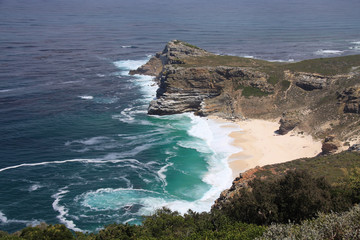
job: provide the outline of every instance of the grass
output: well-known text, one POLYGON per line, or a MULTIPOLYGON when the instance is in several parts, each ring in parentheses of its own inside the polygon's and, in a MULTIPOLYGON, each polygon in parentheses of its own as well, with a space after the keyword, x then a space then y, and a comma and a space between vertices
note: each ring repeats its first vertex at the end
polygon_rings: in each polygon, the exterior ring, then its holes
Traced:
POLYGON ((256 88, 249 86, 244 86, 240 85, 238 88, 238 89, 242 89, 242 96, 246 97, 247 98, 252 97, 250 96, 260 97, 269 95, 271 93, 264 92, 257 88, 256 88))
POLYGON ((293 63, 288 63, 270 62, 262 60, 232 56, 210 55, 212 56, 193 57, 185 59, 183 67, 202 67, 206 66, 213 67, 219 66, 240 67, 252 67, 268 74, 269 76, 268 82, 274 85, 284 80, 284 71, 287 70, 301 72, 317 73, 322 75, 331 76, 339 74, 346 74, 355 66, 360 66, 360 55, 353 55, 340 57, 312 59, 293 63))
POLYGON ((264 166, 264 170, 257 171, 256 176, 258 177, 265 176, 269 176, 269 169, 274 169, 277 173, 282 173, 289 169, 295 169, 304 170, 310 173, 311 175, 319 177, 325 177, 328 182, 335 185, 343 181, 350 176, 347 174, 351 172, 356 168, 360 166, 360 154, 355 152, 349 152, 345 151, 334 155, 314 157, 315 158, 304 158, 284 163, 264 166))
POLYGON ((180 43, 188 47, 196 49, 202 49, 196 46, 183 41, 177 40, 175 40, 174 43, 176 44, 180 44, 180 43))

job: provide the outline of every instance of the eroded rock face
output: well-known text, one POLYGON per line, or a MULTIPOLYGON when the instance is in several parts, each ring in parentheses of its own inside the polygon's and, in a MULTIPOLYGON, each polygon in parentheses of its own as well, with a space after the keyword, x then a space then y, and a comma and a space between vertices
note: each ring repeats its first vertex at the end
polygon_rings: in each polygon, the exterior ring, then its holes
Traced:
POLYGON ((177 66, 169 65, 165 65, 163 71, 160 76, 160 85, 157 94, 157 98, 151 102, 148 111, 149 114, 163 115, 170 114, 188 112, 195 112, 201 115, 206 115, 212 111, 211 108, 216 110, 225 108, 218 105, 226 104, 229 108, 230 118, 235 117, 235 112, 231 110, 234 100, 226 94, 222 95, 226 87, 233 89, 238 85, 247 86, 260 89, 265 92, 271 92, 275 88, 266 81, 266 74, 249 69, 237 67, 190 67, 184 68, 177 66), (211 103, 205 100, 211 99, 217 97, 217 101, 211 103))
POLYGON ((287 78, 295 83, 295 85, 307 91, 311 91, 317 89, 321 89, 325 88, 328 84, 329 80, 329 78, 315 73, 295 72, 295 73, 288 71, 286 71, 285 74, 286 78, 287 78))
POLYGON ((356 87, 351 87, 346 89, 341 93, 338 94, 338 98, 339 102, 344 104, 344 108, 343 109, 344 113, 355 113, 360 114, 360 87, 358 86, 356 87))
POLYGON ((280 124, 279 130, 276 132, 281 135, 285 135, 286 134, 292 130, 300 123, 299 115, 297 112, 293 112, 289 111, 291 112, 284 112, 279 122, 280 124))

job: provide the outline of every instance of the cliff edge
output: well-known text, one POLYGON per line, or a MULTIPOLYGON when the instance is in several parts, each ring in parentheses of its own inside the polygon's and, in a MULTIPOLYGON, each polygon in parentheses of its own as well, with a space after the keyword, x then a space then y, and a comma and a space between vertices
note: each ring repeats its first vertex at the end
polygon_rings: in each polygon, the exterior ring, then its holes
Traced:
POLYGON ((177 40, 173 40, 166 45, 163 51, 156 54, 145 64, 130 74, 143 74, 155 76, 159 86, 156 98, 149 104, 148 114, 163 115, 190 112, 203 116, 214 115, 228 119, 256 118, 261 119, 280 119, 279 134, 285 134, 295 128, 299 131, 305 131, 311 134, 316 138, 324 139, 329 136, 335 136, 342 144, 349 145, 359 143, 360 127, 360 55, 331 58, 315 59, 292 63, 281 63, 231 56, 222 56, 213 54, 191 44, 177 40))

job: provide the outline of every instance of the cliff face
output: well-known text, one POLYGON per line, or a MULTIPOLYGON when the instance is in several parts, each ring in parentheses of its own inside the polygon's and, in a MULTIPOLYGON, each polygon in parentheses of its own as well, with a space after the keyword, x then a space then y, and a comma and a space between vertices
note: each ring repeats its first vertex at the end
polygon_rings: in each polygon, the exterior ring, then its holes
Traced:
POLYGON ((324 138, 329 135, 336 135, 341 141, 358 141, 357 137, 360 133, 359 95, 360 73, 360 55, 338 58, 309 60, 297 63, 273 63, 260 60, 215 55, 197 47, 181 41, 175 40, 168 43, 163 51, 152 57, 148 63, 136 70, 130 74, 144 74, 156 76, 159 86, 156 99, 151 102, 148 110, 149 114, 163 115, 187 112, 194 112, 200 116, 215 115, 228 119, 251 118, 281 118, 278 134, 285 134, 296 127, 300 131, 305 131, 319 138, 324 138))

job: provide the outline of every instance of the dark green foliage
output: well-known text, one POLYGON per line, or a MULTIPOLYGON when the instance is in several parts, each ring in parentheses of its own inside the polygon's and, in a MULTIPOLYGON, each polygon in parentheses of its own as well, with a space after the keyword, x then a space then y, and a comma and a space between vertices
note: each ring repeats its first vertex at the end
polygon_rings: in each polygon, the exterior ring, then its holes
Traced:
POLYGON ((282 179, 278 182, 278 187, 275 200, 275 203, 278 207, 279 221, 284 223, 289 220, 299 222, 302 220, 313 217, 319 212, 328 212, 332 209, 331 186, 326 182, 324 178, 313 178, 311 175, 304 171, 291 171, 282 179))
POLYGON ((314 178, 304 171, 289 171, 285 176, 277 180, 258 180, 256 179, 249 183, 250 188, 245 188, 240 191, 239 196, 233 199, 229 204, 225 206, 224 210, 227 215, 234 220, 258 224, 269 224, 273 222, 285 223, 289 221, 293 221, 298 222, 304 219, 313 217, 320 211, 327 212, 334 208, 332 201, 331 186, 322 178, 314 178))
POLYGON ((288 89, 291 83, 289 83, 291 82, 287 80, 283 80, 282 82, 281 80, 281 84, 280 82, 282 90, 284 91, 288 89))
POLYGON ((197 213, 190 210, 188 213, 182 216, 177 212, 173 212, 168 209, 160 209, 154 214, 145 218, 142 226, 134 226, 118 224, 111 224, 97 234, 96 239, 99 240, 124 239, 192 239, 241 239, 248 240, 261 236, 266 229, 264 227, 243 223, 231 221, 228 217, 221 213, 215 211, 211 213, 197 213))
POLYGON ((70 240, 75 239, 71 231, 61 224, 58 224, 54 225, 49 225, 44 228, 41 227, 42 225, 39 227, 27 227, 21 231, 20 237, 27 240, 70 240))
POLYGON ((141 235, 139 230, 139 226, 134 225, 122 224, 111 224, 105 227, 105 229, 100 231, 97 235, 95 239, 97 240, 101 240, 120 239, 125 240, 138 239, 141 235))
POLYGON ((240 85, 239 88, 240 89, 242 89, 242 96, 247 97, 247 98, 251 96, 260 97, 269 95, 269 93, 261 91, 260 89, 249 86, 245 86, 245 87, 240 85))

